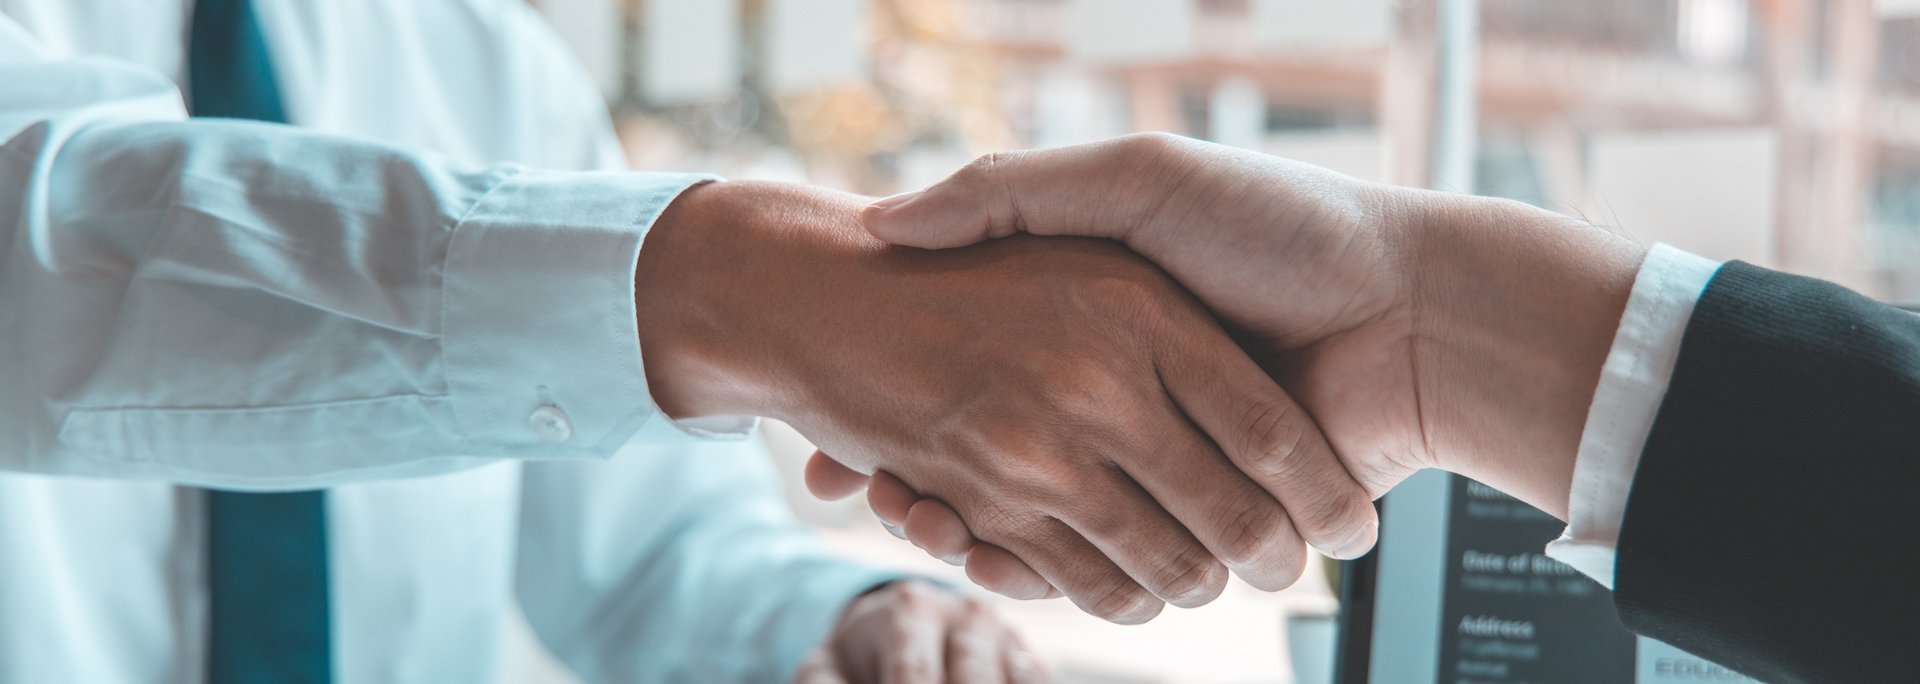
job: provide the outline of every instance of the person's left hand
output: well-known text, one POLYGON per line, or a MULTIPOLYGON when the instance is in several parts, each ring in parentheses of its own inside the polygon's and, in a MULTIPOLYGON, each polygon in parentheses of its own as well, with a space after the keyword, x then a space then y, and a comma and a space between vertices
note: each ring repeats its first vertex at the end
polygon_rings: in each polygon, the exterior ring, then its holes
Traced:
POLYGON ((1024 649, 1019 637, 981 602, 924 582, 908 580, 891 583, 853 600, 825 642, 805 658, 794 675, 793 684, 1039 684, 1050 679, 1040 661, 1024 649))

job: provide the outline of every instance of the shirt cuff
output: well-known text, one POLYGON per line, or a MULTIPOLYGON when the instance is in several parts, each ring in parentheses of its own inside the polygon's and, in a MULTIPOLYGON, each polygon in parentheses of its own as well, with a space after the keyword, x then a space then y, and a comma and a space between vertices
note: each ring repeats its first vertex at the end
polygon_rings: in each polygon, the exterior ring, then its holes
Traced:
POLYGON ((510 177, 488 193, 456 224, 447 249, 442 293, 444 370, 453 412, 471 455, 528 459, 607 458, 628 442, 663 444, 708 439, 744 439, 751 432, 752 420, 711 421, 690 428, 667 418, 652 400, 641 360, 634 293, 635 269, 644 234, 670 203, 688 187, 718 178, 694 174, 548 172, 527 170, 510 177))
POLYGON ((1694 307, 1721 264, 1662 243, 1653 246, 1638 273, 1590 408, 1576 459, 1569 501, 1569 524, 1562 536, 1547 545, 1546 555, 1572 566, 1611 590, 1614 577, 1615 549, 1634 474, 1673 372, 1684 333, 1694 307))

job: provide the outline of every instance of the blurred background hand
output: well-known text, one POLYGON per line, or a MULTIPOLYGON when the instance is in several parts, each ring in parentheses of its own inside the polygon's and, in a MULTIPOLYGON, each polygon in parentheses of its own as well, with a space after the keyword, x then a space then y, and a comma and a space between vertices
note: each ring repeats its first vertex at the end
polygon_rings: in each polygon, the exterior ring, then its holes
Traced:
POLYGON ((850 604, 826 640, 802 661, 794 676, 793 684, 1044 684, 1052 679, 1045 664, 1025 649, 1020 637, 981 601, 920 581, 899 581, 870 592, 850 604))

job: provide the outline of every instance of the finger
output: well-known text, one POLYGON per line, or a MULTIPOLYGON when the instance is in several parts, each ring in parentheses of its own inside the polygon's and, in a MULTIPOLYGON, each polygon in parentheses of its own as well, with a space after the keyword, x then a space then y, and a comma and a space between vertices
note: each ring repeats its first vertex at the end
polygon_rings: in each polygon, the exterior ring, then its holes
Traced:
POLYGON ((1045 660, 1028 650, 1018 633, 1008 629, 1002 647, 1002 661, 1009 684, 1044 684, 1052 679, 1051 669, 1045 660))
POLYGON ((969 579, 982 587, 1001 595, 1020 600, 1052 599, 1061 595, 1047 580, 1018 557, 995 545, 977 542, 966 557, 966 569, 969 579))
POLYGON ((893 613, 893 629, 899 638, 892 648, 880 653, 878 684, 942 684, 946 670, 946 636, 948 629, 942 608, 954 599, 947 591, 919 582, 901 582, 896 588, 898 607, 893 613))
POLYGON ((1297 580, 1307 561, 1305 547, 1283 505, 1236 467, 1170 403, 1151 420, 1159 426, 1150 434, 1159 435, 1159 446, 1149 459, 1124 464, 1129 474, 1194 535, 1214 556, 1256 588, 1277 592, 1297 580))
POLYGON ((913 505, 905 523, 901 528, 907 539, 936 558, 955 566, 963 565, 969 552, 975 543, 975 539, 956 513, 944 504, 934 499, 923 499, 913 505))
POLYGON ((843 465, 817 449, 809 459, 804 469, 804 480, 809 491, 818 498, 831 501, 842 499, 857 493, 867 486, 868 477, 843 465))
POLYGON ((1048 517, 1029 522, 1014 531, 998 548, 1012 549, 1050 584, 1072 600, 1084 612, 1118 624, 1141 624, 1158 615, 1166 603, 1137 582, 1101 549, 1063 521, 1048 517))
POLYGON ((948 683, 953 684, 1006 684, 1006 669, 1003 664, 1002 650, 1007 638, 1006 630, 978 599, 965 599, 948 635, 946 656, 948 683))
POLYGON ((847 684, 847 680, 841 676, 837 662, 832 658, 832 650, 822 647, 809 654, 798 666, 792 679, 793 684, 847 684))
POLYGON ((1168 167, 1163 162, 1190 149, 1172 136, 1148 134, 1122 137, 1110 141, 1042 150, 987 154, 924 190, 883 199, 861 210, 861 219, 868 231, 878 238, 895 244, 932 249, 958 247, 1023 231, 1041 235, 1071 235, 1125 239, 1129 230, 1141 222, 1160 197, 1151 171, 1168 167), (1117 167, 1149 171, 1144 174, 1116 174, 1117 167))
MULTIPOLYGON (((965 564, 969 578, 982 587, 1008 597, 1023 600, 1054 598, 1063 595, 1022 560, 997 546, 978 542, 967 529, 957 513, 937 499, 922 499, 914 504, 912 515, 916 520, 926 520, 919 527, 909 524, 903 536, 935 556, 954 564, 959 564, 945 557, 956 556, 965 564), (951 540, 942 542, 943 537, 951 540)), ((880 489, 879 478, 876 472, 875 490, 880 489)))
POLYGON ((885 523, 898 528, 905 524, 911 509, 922 497, 910 487, 890 473, 878 469, 870 479, 868 499, 870 507, 878 518, 885 523))
POLYGON ((1168 393, 1193 422, 1215 441, 1231 462, 1281 504, 1302 540, 1332 558, 1352 559, 1370 550, 1378 535, 1377 513, 1362 485, 1349 473, 1309 414, 1224 335, 1206 335, 1198 348, 1188 348, 1158 361, 1168 393))
POLYGON ((1010 650, 1004 655, 1009 684, 1045 684, 1052 680, 1050 667, 1039 657, 1025 650, 1010 650))
MULTIPOLYGON (((1054 491, 1071 492, 1071 505, 1056 507, 1058 518, 1078 532, 1144 588, 1167 603, 1189 608, 1205 605, 1221 594, 1229 577, 1226 568, 1194 535, 1130 477, 1117 469, 1099 469, 1089 476, 1095 480, 1091 485, 1052 484, 1054 491)), ((1050 547, 1013 546, 1001 545, 1032 564, 1050 547)), ((1040 565, 1033 566, 1078 602, 1080 595, 1040 565)), ((1022 542, 1027 540, 992 540, 1022 542)))

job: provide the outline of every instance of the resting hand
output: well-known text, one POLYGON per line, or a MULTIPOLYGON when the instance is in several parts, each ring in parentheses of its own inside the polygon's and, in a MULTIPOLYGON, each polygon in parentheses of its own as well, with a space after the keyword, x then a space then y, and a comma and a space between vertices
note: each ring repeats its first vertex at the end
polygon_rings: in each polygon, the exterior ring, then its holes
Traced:
MULTIPOLYGON (((1419 468, 1434 467, 1467 474, 1564 519, 1574 456, 1594 386, 1644 249, 1604 231, 1519 203, 1405 189, 1364 182, 1300 163, 1164 134, 1144 134, 1096 144, 985 157, 921 193, 886 199, 863 210, 864 225, 875 235, 900 245, 946 249, 1018 233, 1114 238, 1159 264, 1218 314, 1249 352, 1309 410, 1354 478, 1375 498, 1419 468)), ((898 479, 878 478, 872 496, 876 512, 937 556, 968 556, 969 573, 997 591, 1028 592, 1033 578, 1017 560, 990 545, 975 551, 963 521, 927 491, 915 492, 898 479)), ((812 469, 832 474, 835 465, 822 459, 812 469)), ((1283 505, 1303 501, 1275 491, 1283 505)))
POLYGON ((782 419, 862 474, 881 469, 906 479, 974 523, 968 533, 1020 555, 1037 575, 1025 598, 1063 592, 1090 613, 1123 623, 1148 621, 1168 602, 1195 607, 1220 595, 1230 567, 1256 586, 1278 589, 1295 581, 1306 562, 1305 541, 1335 549, 1368 528, 1374 515, 1364 491, 1348 477, 1307 415, 1240 350, 1201 306, 1157 269, 1118 245, 1096 240, 1015 239, 947 253, 889 247, 859 229, 856 214, 863 202, 849 195, 775 184, 725 183, 694 188, 671 205, 644 242, 636 280, 642 349, 652 395, 670 416, 759 415, 782 419), (1296 501, 1284 508, 1269 492, 1284 491, 1296 501))
POLYGON ((825 641, 803 660, 792 680, 794 684, 1041 684, 1049 679, 1045 666, 1024 648, 1020 638, 982 603, 922 582, 906 581, 890 584, 853 600, 825 641))

